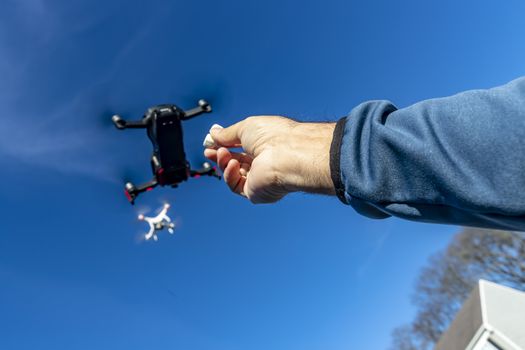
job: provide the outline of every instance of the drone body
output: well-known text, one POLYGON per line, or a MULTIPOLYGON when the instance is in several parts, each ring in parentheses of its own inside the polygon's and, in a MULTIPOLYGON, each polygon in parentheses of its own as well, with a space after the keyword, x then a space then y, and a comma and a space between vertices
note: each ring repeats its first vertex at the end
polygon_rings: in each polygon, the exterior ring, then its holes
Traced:
POLYGON ((185 111, 173 104, 160 105, 149 108, 146 113, 140 121, 126 121, 116 114, 112 118, 114 125, 120 130, 129 128, 136 129, 147 129, 147 134, 153 146, 153 152, 151 160, 151 166, 153 174, 153 180, 137 186, 130 182, 125 184, 125 193, 130 203, 134 204, 135 199, 140 193, 151 190, 158 185, 163 186, 168 185, 174 187, 191 177, 197 177, 204 175, 219 177, 216 172, 216 168, 206 162, 200 170, 192 170, 184 152, 182 121, 190 119, 204 113, 211 113, 211 107, 205 100, 199 100, 198 107, 185 111))
POLYGON ((166 228, 170 234, 173 234, 174 232, 175 225, 167 214, 168 209, 170 208, 170 204, 165 204, 160 212, 157 216, 153 217, 148 217, 141 214, 138 216, 138 220, 145 221, 149 224, 150 228, 148 232, 144 235, 145 241, 153 238, 156 242, 158 239, 157 233, 165 228, 166 228))

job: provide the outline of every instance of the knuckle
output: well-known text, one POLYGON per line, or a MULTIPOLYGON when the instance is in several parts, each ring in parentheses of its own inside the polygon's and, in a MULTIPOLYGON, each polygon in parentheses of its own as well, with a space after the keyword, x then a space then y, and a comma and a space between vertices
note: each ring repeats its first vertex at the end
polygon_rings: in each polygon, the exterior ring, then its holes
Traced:
POLYGON ((250 116, 245 119, 246 125, 252 128, 255 127, 260 127, 266 118, 267 117, 261 116, 250 116))

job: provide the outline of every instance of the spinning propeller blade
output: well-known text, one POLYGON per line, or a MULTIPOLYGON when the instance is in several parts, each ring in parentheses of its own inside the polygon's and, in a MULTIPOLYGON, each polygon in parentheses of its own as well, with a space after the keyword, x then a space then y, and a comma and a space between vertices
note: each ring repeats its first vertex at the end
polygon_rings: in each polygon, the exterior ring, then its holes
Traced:
POLYGON ((185 91, 180 96, 180 100, 174 102, 182 108, 188 109, 193 107, 199 99, 203 99, 209 102, 214 112, 224 112, 231 108, 233 98, 232 97, 231 88, 225 79, 199 77, 195 77, 192 81, 191 79, 182 86, 185 86, 185 91))

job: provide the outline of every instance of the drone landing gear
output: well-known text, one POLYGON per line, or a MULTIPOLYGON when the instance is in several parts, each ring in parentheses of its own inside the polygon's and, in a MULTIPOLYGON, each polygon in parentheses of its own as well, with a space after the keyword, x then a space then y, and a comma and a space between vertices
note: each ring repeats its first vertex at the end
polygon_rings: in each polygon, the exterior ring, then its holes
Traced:
POLYGON ((158 183, 156 179, 154 179, 149 182, 136 186, 132 183, 130 182, 126 183, 125 188, 125 193, 128 200, 131 204, 134 204, 134 201, 139 194, 143 192, 150 191, 158 185, 158 183))

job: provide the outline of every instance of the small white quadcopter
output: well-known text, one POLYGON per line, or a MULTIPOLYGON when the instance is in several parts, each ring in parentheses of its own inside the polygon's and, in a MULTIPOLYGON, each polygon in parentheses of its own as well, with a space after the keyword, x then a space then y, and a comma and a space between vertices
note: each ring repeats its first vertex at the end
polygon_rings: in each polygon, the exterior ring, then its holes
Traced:
POLYGON ((150 240, 152 237, 154 241, 158 241, 157 233, 165 228, 166 228, 170 234, 173 234, 174 232, 175 225, 167 214, 168 209, 170 208, 170 204, 165 204, 162 210, 157 216, 153 217, 148 217, 141 214, 138 216, 138 220, 145 221, 148 223, 150 227, 149 232, 145 234, 145 240, 150 240))

